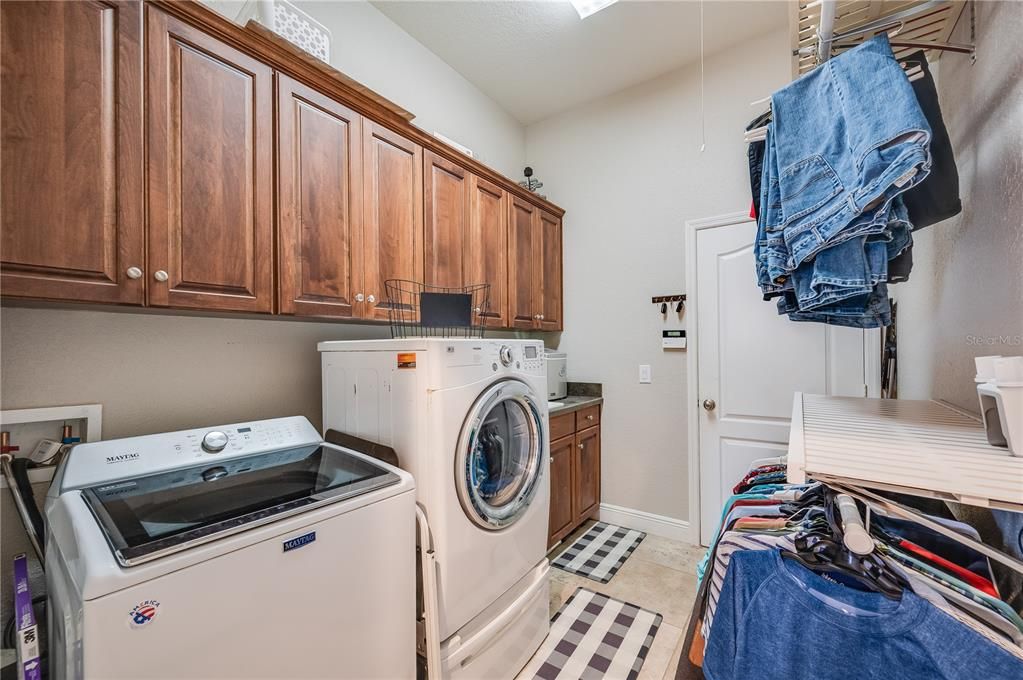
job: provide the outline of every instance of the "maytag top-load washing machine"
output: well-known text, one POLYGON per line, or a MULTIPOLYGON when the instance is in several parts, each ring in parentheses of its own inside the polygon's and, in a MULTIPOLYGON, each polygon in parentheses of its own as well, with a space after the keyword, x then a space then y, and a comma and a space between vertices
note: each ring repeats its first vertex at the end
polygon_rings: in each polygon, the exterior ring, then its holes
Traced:
POLYGON ((47 499, 48 533, 46 555, 49 609, 51 672, 52 678, 415 678, 415 490, 410 474, 348 450, 324 443, 306 418, 294 417, 85 444, 75 447, 58 471, 47 499))
POLYGON ((451 339, 430 338, 376 341, 325 342, 318 345, 322 355, 324 426, 394 447, 401 467, 412 473, 432 534, 437 563, 440 637, 446 677, 513 677, 547 634, 549 625, 546 547, 549 501, 549 446, 546 387, 542 342, 525 340, 451 339))

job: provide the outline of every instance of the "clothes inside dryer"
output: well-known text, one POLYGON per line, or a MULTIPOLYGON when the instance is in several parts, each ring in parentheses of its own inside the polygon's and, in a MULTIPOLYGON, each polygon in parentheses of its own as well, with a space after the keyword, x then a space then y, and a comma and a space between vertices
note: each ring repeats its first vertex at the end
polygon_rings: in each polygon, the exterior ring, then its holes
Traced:
POLYGON ((483 422, 473 454, 473 460, 471 484, 480 498, 492 507, 502 507, 516 498, 526 482, 531 454, 530 430, 525 412, 518 402, 503 401, 492 409, 483 422))

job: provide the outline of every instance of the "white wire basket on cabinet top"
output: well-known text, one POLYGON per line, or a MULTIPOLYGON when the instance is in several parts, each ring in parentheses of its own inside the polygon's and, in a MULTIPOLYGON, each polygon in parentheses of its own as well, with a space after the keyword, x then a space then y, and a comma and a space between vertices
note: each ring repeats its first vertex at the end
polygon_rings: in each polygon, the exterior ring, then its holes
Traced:
POLYGON ((330 63, 330 53, 331 33, 324 25, 286 0, 248 0, 236 20, 243 25, 249 20, 253 19, 325 63, 330 63))

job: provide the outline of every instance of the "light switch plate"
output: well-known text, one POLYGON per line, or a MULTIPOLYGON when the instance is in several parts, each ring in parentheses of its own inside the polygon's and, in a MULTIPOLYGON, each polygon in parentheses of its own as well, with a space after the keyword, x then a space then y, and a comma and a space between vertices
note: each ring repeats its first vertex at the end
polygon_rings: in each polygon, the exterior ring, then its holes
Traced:
POLYGON ((639 365, 639 382, 642 384, 648 384, 652 382, 651 375, 651 365, 639 365))

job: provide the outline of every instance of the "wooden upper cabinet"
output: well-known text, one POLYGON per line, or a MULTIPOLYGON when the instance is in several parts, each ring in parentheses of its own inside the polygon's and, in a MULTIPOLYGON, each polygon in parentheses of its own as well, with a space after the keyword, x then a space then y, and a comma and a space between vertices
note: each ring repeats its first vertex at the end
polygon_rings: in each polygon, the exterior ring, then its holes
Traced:
POLYGON ((503 328, 511 326, 508 311, 508 223, 509 213, 506 203, 506 193, 499 186, 472 174, 470 178, 470 216, 469 235, 466 251, 466 277, 469 284, 486 283, 490 285, 488 310, 485 314, 487 327, 503 328))
POLYGON ((536 288, 539 298, 536 306, 539 311, 540 317, 538 326, 541 330, 550 331, 563 330, 562 304, 562 224, 560 219, 542 210, 539 213, 539 252, 538 273, 540 280, 536 288))
POLYGON ((114 303, 142 304, 144 300, 144 219, 142 185, 143 170, 141 17, 139 2, 4 2, 0 3, 2 75, 0 79, 0 145, 2 225, 2 255, 0 288, 5 296, 114 303))
POLYGON ((354 313, 354 278, 361 254, 362 191, 361 116, 349 109, 284 75, 278 75, 278 253, 279 257, 278 310, 284 314, 349 317, 354 313))
POLYGON ((509 315, 512 328, 532 329, 536 327, 539 313, 536 303, 536 296, 535 292, 538 280, 538 257, 539 253, 538 232, 539 208, 517 197, 511 199, 508 254, 509 315))
POLYGON ((436 286, 449 287, 460 287, 473 282, 467 281, 466 250, 470 225, 470 174, 459 166, 427 150, 424 155, 424 229, 425 283, 436 286))
POLYGON ((404 137, 368 120, 363 125, 363 185, 364 189, 363 222, 363 264, 357 294, 365 295, 366 302, 360 317, 388 320, 387 292, 384 283, 387 279, 423 280, 423 207, 422 148, 404 137))
POLYGON ((149 302, 155 306, 265 312, 272 310, 272 199, 273 114, 272 71, 268 66, 151 6, 148 17, 149 239, 149 302))

